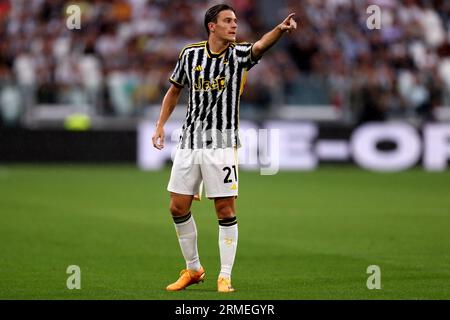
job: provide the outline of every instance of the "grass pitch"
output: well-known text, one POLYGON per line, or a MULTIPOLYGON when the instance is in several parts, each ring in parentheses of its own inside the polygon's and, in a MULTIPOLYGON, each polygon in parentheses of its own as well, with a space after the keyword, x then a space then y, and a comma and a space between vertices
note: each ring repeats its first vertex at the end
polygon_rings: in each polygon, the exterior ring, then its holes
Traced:
POLYGON ((192 208, 199 232, 199 249, 201 261, 207 271, 207 281, 181 292, 169 293, 164 290, 165 286, 176 279, 184 264, 168 209, 168 194, 165 190, 170 173, 168 169, 160 172, 143 172, 131 166, 0 166, 0 299, 450 299, 450 173, 428 173, 419 169, 395 174, 378 174, 351 167, 325 167, 313 172, 286 172, 271 176, 261 176, 256 173, 240 172, 240 196, 238 200, 239 244, 233 275, 233 284, 238 291, 225 295, 216 293, 216 280, 220 265, 217 241, 218 228, 212 201, 195 202, 192 208), (81 267, 81 290, 68 290, 66 269, 70 264, 81 267), (378 265, 381 269, 381 290, 367 290, 368 265, 378 265))

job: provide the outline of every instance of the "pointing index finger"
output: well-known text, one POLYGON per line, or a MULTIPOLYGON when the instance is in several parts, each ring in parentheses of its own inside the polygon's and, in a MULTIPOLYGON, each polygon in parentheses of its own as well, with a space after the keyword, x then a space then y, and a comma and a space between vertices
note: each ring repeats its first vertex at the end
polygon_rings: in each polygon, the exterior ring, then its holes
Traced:
POLYGON ((295 16, 295 13, 290 13, 285 20, 288 21, 295 16))

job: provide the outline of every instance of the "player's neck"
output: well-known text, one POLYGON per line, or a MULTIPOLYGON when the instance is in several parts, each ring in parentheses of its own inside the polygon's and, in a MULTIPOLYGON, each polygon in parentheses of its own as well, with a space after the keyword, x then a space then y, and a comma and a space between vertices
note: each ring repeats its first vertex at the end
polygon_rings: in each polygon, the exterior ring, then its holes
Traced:
POLYGON ((210 49, 212 53, 219 53, 226 49, 229 45, 230 43, 228 40, 220 39, 217 38, 212 35, 210 35, 208 39, 208 41, 209 49, 210 49))

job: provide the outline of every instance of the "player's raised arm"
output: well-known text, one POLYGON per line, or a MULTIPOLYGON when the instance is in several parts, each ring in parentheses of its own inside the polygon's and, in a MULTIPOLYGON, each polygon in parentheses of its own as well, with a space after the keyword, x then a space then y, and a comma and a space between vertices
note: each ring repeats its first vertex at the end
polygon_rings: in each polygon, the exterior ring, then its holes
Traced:
POLYGON ((265 34, 261 39, 254 43, 252 50, 252 56, 256 59, 260 58, 264 53, 266 51, 276 43, 281 37, 285 32, 289 33, 292 31, 297 29, 297 23, 293 18, 295 15, 295 13, 291 13, 278 25, 272 30, 265 34))
POLYGON ((166 122, 175 108, 183 88, 172 84, 168 90, 163 100, 160 115, 158 120, 156 124, 155 132, 152 138, 153 146, 160 150, 164 147, 164 126, 166 122))

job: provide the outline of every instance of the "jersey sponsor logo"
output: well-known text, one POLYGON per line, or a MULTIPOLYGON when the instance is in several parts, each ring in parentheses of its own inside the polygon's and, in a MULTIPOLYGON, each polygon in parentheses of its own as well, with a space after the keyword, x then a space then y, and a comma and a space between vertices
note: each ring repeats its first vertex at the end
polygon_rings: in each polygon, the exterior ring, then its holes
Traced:
POLYGON ((225 87, 226 84, 225 77, 220 77, 211 81, 212 80, 206 80, 202 77, 199 77, 194 86, 195 91, 204 91, 217 90, 222 91, 225 87))

